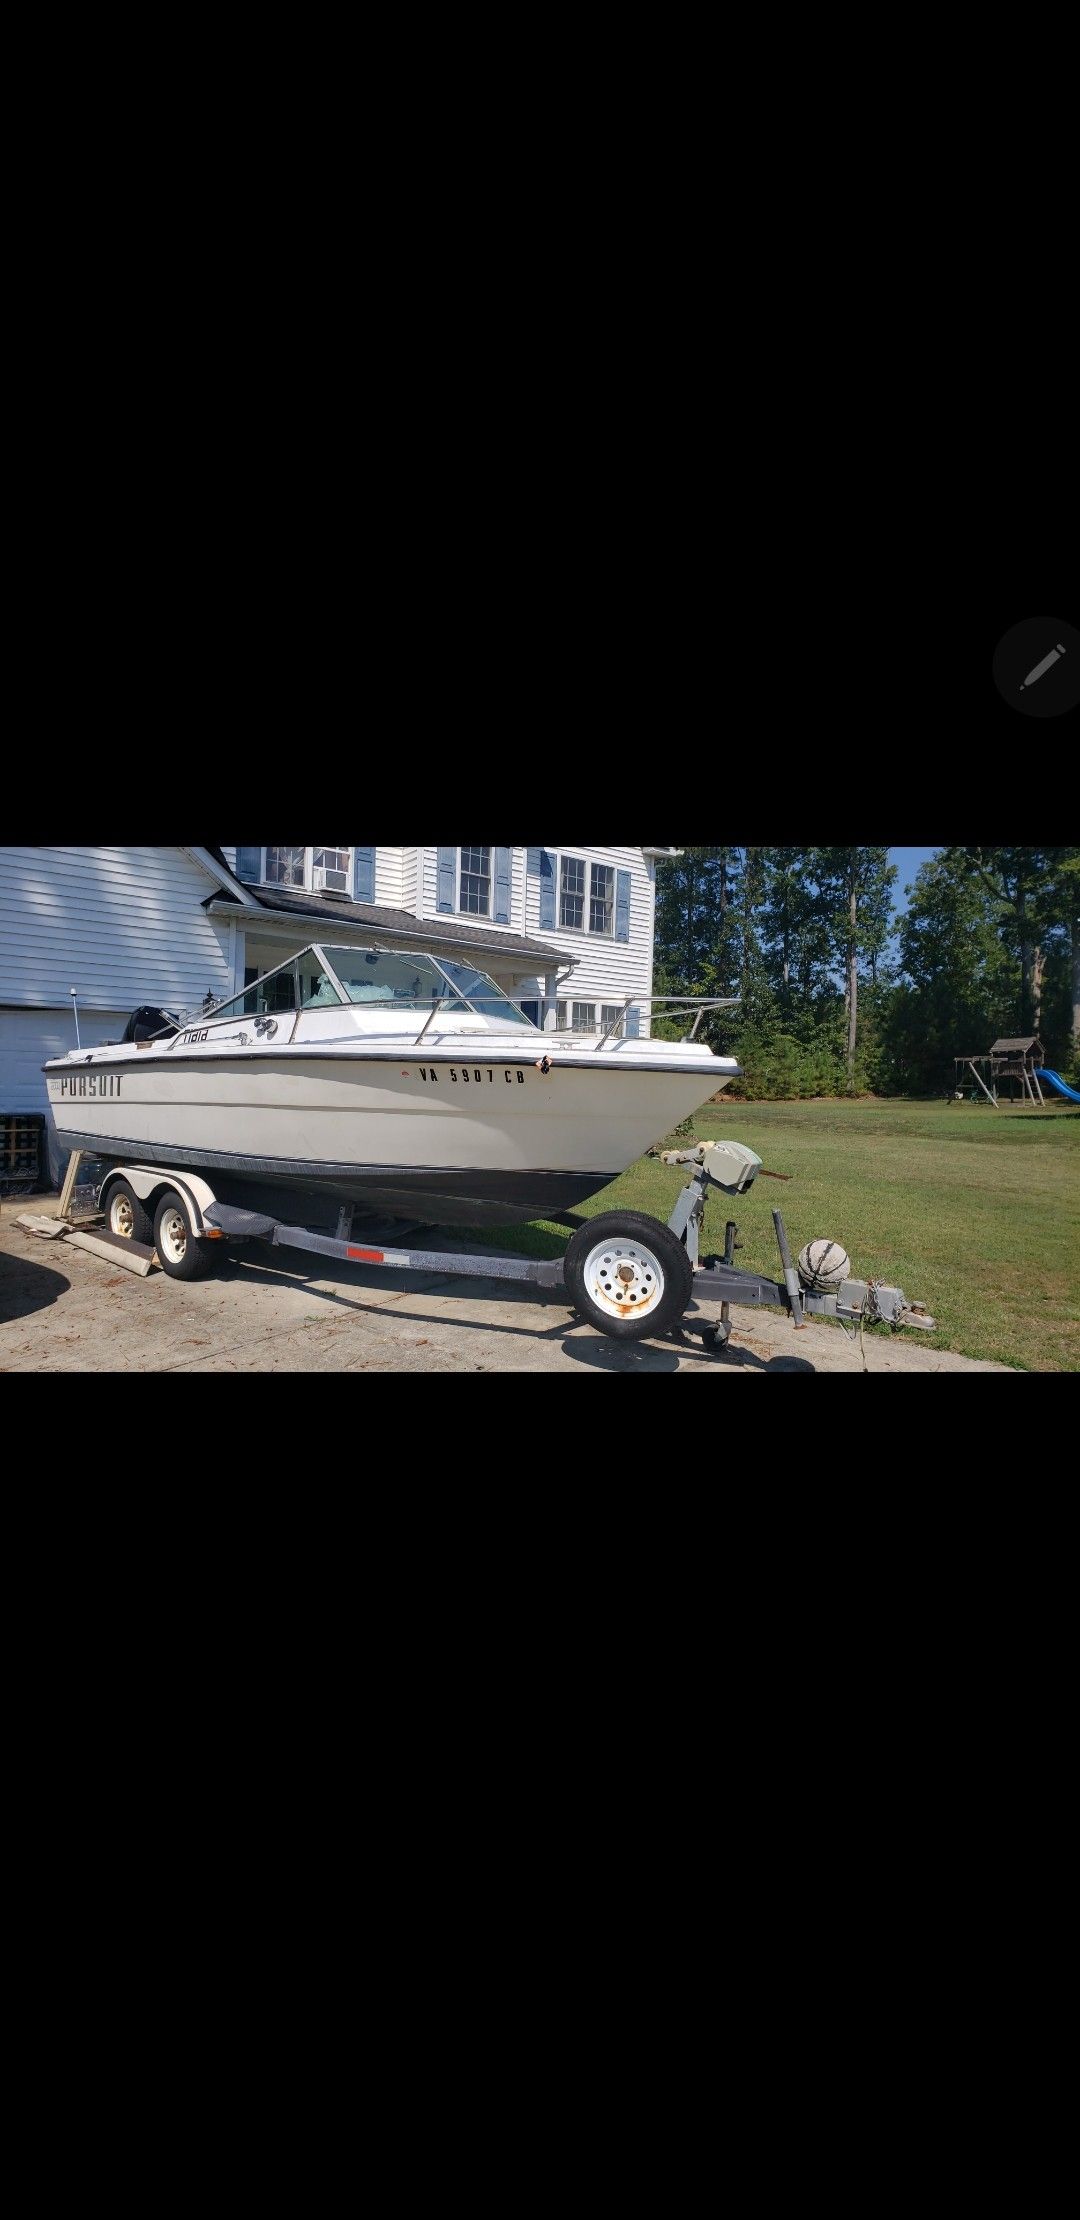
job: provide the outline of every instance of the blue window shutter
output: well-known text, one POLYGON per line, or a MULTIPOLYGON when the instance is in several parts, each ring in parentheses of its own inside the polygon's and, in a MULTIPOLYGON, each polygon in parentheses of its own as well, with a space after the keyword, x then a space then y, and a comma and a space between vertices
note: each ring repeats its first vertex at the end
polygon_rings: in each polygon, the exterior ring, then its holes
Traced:
POLYGON ((375 898, 375 848, 371 846, 354 848, 354 899, 359 902, 373 903, 375 898))
POLYGON ((455 847, 439 847, 437 852, 438 860, 438 885, 437 904, 439 912, 453 912, 455 905, 456 860, 457 852, 455 847))
POLYGON ((631 1039, 640 1037, 640 1010, 636 1007, 632 1007, 626 1014, 625 1037, 631 1039))
POLYGON ((511 886, 511 862, 512 850, 508 847, 496 847, 495 852, 495 895, 494 918, 495 923, 509 924, 510 920, 511 886))
POLYGON ((542 852, 539 847, 528 847, 527 852, 527 876, 539 878, 541 869, 541 856, 542 852))
POLYGON ((553 856, 545 850, 540 850, 540 907, 539 924, 541 929, 553 929, 555 924, 555 862, 553 856))
POLYGON ((260 879, 262 851, 260 847, 238 847, 236 851, 237 858, 236 875, 243 882, 258 883, 260 879))
POLYGON ((620 870, 617 874, 615 937, 618 942, 628 942, 630 937, 629 925, 630 913, 630 896, 631 878, 629 872, 620 870))

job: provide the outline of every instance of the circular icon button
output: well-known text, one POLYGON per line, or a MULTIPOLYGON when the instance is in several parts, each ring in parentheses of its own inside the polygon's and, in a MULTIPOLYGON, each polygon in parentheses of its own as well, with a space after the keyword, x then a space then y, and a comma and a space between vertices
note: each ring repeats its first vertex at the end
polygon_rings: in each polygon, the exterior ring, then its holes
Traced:
POLYGON ((1026 620, 1011 628, 1000 641, 994 655, 992 670, 995 685, 1005 701, 1023 715, 1040 718, 1057 717, 1080 705, 1080 634, 1074 626, 1054 616, 1026 620))

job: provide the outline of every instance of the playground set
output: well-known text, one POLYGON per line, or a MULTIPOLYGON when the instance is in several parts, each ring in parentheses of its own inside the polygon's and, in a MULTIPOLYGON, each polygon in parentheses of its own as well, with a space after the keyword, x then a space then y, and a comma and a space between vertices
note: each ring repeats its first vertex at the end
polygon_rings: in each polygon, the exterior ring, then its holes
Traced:
POLYGON ((955 1100, 963 1100, 965 1070, 969 1070, 983 1093, 995 1108, 1005 1106, 998 1099, 998 1083, 1006 1078, 1018 1081, 1017 1095, 1008 1099, 1021 1101, 1027 1099, 1038 1106, 1046 1106, 1041 1082, 1054 1092, 1072 1102, 1080 1102, 1080 1094, 1066 1083, 1059 1073, 1044 1066, 1042 1043, 1036 1036, 997 1039, 989 1051, 979 1054, 956 1055, 955 1060, 955 1100), (990 1066, 990 1083, 988 1087, 977 1066, 990 1066))

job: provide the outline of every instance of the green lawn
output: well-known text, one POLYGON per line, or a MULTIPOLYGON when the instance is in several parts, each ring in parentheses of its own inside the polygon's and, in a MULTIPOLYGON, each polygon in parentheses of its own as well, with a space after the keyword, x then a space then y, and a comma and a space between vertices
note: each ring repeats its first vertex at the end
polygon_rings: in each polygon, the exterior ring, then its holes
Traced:
MULTIPOLYGON (((782 1277, 770 1210, 781 1207, 794 1254, 813 1236, 835 1237, 847 1248, 856 1276, 886 1279, 929 1307, 939 1323, 933 1346, 1034 1371, 1080 1370, 1080 1112, 1066 1107, 1042 1110, 880 1099, 711 1105, 693 1118, 693 1139, 732 1138, 754 1148, 768 1169, 793 1175, 788 1185, 760 1178, 736 1203, 714 1194, 708 1204, 702 1253, 722 1250, 726 1215, 739 1221, 740 1266, 782 1277)), ((589 1216, 620 1207, 643 1210, 666 1220, 687 1171, 644 1157, 582 1209, 589 1216)), ((526 1254, 558 1255, 568 1237, 564 1228, 539 1226, 507 1229, 484 1240, 526 1254)), ((666 1145, 690 1146, 688 1138, 670 1136, 666 1145)))

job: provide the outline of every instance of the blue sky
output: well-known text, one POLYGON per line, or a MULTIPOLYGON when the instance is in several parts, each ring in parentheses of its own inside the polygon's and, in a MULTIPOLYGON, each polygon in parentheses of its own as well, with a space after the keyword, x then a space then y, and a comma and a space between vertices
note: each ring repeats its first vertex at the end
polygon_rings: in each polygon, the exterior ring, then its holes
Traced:
POLYGON ((904 890, 906 885, 913 883, 920 864, 939 852, 937 848, 893 847, 890 851, 889 861, 898 867, 898 878, 893 890, 894 912, 899 915, 906 910, 907 902, 904 890))

